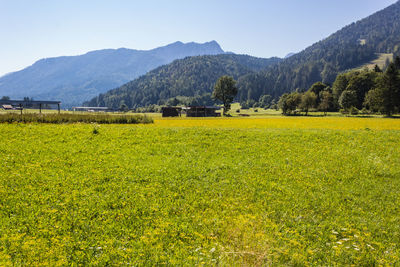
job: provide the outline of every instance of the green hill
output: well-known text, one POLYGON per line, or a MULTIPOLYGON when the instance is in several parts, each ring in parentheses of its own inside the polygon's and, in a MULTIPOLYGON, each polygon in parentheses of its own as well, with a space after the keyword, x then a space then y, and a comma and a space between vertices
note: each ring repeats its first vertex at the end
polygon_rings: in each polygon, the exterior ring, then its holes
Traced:
POLYGON ((396 55, 400 53, 400 1, 389 7, 355 23, 347 26, 323 40, 314 44, 303 51, 282 60, 274 58, 268 60, 236 55, 223 55, 187 58, 156 69, 145 75, 116 89, 100 95, 85 104, 90 105, 107 106, 117 108, 123 103, 132 108, 154 104, 162 104, 169 98, 179 96, 196 96, 211 93, 215 81, 222 75, 230 75, 238 80, 239 93, 236 100, 243 102, 250 100, 257 100, 264 95, 270 95, 276 100, 284 93, 296 90, 305 90, 318 80, 331 85, 339 73, 368 64, 377 60, 377 54, 392 54, 396 55))
POLYGON ((228 75, 232 76, 236 79, 247 74, 256 72, 280 61, 280 58, 262 59, 244 55, 226 54, 221 55, 189 57, 158 68, 135 80, 90 100, 84 104, 88 106, 105 106, 117 108, 124 104, 132 108, 154 104, 162 104, 170 98, 178 96, 200 96, 212 92, 214 84, 221 75, 228 75))
POLYGON ((400 52, 400 1, 366 18, 347 26, 325 39, 286 59, 279 64, 255 74, 250 74, 241 78, 239 83, 240 89, 238 98, 241 102, 250 99, 257 100, 261 95, 268 94, 276 98, 284 93, 298 89, 302 90, 307 89, 315 82, 320 81, 329 84, 333 83, 338 73, 370 63, 377 59, 377 54, 393 54, 398 55, 400 52))

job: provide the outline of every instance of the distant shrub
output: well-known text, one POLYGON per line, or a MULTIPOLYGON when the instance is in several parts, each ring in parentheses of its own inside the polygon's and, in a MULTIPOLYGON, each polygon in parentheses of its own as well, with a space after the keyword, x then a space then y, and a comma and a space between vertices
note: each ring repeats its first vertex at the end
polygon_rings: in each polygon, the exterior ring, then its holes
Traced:
POLYGON ((96 135, 99 134, 99 126, 98 125, 94 125, 92 132, 92 133, 96 135))
POLYGON ((361 114, 370 114, 369 109, 368 111, 365 107, 361 110, 361 114))
POLYGON ((254 112, 258 112, 258 109, 254 109, 254 112))
POLYGON ((240 109, 238 109, 237 108, 236 113, 240 113, 240 109))
POLYGON ((351 115, 358 115, 359 113, 359 111, 356 107, 352 106, 349 111, 351 115))
POLYGON ((56 124, 67 123, 74 123, 78 122, 83 123, 113 124, 137 124, 141 123, 145 124, 149 123, 153 123, 153 119, 149 117, 141 115, 101 114, 34 114, 36 113, 24 114, 9 113, 7 114, 0 114, 0 123, 52 123, 56 124))

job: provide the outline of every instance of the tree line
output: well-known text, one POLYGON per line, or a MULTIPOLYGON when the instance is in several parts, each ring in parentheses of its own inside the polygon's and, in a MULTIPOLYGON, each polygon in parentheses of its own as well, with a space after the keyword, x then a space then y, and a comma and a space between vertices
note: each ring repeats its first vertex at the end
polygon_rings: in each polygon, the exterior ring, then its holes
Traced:
POLYGON ((316 82, 305 92, 295 92, 283 94, 279 99, 278 106, 282 109, 282 113, 287 115, 303 112, 307 115, 310 109, 324 112, 341 110, 344 113, 349 113, 356 114, 361 111, 364 113, 380 113, 389 116, 400 111, 400 57, 396 57, 394 61, 390 63, 384 72, 377 66, 372 70, 367 69, 347 72, 338 75, 331 86, 322 82, 316 82))

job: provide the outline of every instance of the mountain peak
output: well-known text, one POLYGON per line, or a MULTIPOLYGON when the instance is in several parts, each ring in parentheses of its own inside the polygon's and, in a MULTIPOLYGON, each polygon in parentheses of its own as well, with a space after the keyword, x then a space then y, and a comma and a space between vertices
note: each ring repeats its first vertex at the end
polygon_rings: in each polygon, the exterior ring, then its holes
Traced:
POLYGON ((224 52, 218 43, 214 40, 211 41, 203 43, 199 43, 193 42, 184 43, 180 41, 177 41, 173 43, 169 44, 165 46, 159 47, 152 50, 162 49, 171 48, 171 47, 179 49, 185 48, 185 47, 189 49, 199 49, 204 48, 208 49, 212 49, 215 51, 211 54, 220 54, 224 53, 224 52))
POLYGON ((175 41, 177 42, 174 42, 165 46, 162 47, 180 46, 184 45, 184 43, 180 41, 175 41))
POLYGON ((221 47, 217 41, 214 40, 204 43, 204 45, 209 45, 207 46, 214 47, 216 49, 218 49, 222 51, 223 51, 221 47))
POLYGON ((178 58, 183 58, 189 56, 212 55, 220 54, 224 54, 224 52, 216 41, 212 41, 204 43, 199 43, 193 42, 185 43, 178 41, 171 44, 151 50, 155 55, 163 58, 167 61, 172 61, 178 58), (179 55, 178 57, 175 55, 179 55))

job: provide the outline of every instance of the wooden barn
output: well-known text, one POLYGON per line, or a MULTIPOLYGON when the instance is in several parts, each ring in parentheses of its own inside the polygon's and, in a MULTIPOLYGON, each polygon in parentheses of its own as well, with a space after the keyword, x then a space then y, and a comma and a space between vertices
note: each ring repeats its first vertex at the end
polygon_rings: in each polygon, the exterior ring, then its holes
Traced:
POLYGON ((180 107, 162 107, 162 117, 179 117, 181 116, 182 108, 180 107))
POLYGON ((190 106, 185 108, 186 113, 187 117, 220 117, 221 115, 221 113, 217 113, 216 111, 221 109, 220 107, 210 106, 190 106))

